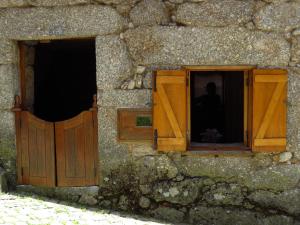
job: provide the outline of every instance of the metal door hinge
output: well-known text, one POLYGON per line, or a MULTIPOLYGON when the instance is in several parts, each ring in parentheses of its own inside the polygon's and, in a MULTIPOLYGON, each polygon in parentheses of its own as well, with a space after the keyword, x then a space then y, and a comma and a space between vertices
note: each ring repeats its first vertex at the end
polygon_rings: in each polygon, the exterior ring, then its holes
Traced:
POLYGON ((97 168, 94 168, 94 177, 98 176, 97 175, 97 168))
POLYGON ((251 78, 252 77, 248 76, 246 81, 246 85, 249 86, 251 85, 251 78))
POLYGON ((154 144, 153 148, 156 150, 158 147, 158 132, 156 128, 154 131, 154 137, 153 141, 154 139, 154 144))
POLYGON ((157 84, 156 86, 157 78, 157 72, 155 71, 153 75, 153 91, 156 92, 157 90, 157 86, 156 88, 157 84))

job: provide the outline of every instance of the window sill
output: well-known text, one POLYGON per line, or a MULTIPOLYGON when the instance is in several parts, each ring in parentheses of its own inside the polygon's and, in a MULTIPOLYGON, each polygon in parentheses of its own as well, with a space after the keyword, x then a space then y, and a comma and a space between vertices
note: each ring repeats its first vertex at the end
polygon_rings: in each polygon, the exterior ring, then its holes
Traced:
POLYGON ((245 149, 243 150, 189 150, 181 154, 188 156, 195 156, 204 157, 208 156, 213 157, 250 157, 254 156, 254 153, 249 149, 245 150, 245 149))

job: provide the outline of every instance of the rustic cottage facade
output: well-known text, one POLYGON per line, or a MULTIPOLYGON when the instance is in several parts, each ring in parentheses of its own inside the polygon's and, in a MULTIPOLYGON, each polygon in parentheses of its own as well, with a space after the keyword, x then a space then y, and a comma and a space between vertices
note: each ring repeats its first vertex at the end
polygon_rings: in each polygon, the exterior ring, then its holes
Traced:
POLYGON ((1 0, 0 6, 0 168, 2 190, 7 184, 10 190, 16 189, 101 207, 135 212, 179 223, 208 224, 300 224, 300 5, 299 0, 64 0, 1 0))

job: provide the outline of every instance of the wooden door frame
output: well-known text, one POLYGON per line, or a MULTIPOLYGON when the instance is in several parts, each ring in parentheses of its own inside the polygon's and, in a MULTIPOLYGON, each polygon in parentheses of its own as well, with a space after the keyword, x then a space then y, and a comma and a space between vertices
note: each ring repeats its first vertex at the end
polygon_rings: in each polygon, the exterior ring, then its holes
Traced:
POLYGON ((252 70, 256 68, 256 66, 250 66, 244 65, 246 66, 183 66, 187 73, 187 80, 188 84, 187 93, 187 150, 219 150, 223 151, 238 150, 244 151, 247 150, 251 150, 252 144, 251 140, 252 118, 252 99, 251 95, 252 91, 251 83, 252 77, 252 70), (244 141, 243 146, 226 146, 221 144, 216 146, 217 145, 197 146, 191 146, 191 111, 190 80, 190 76, 192 71, 240 71, 244 73, 244 124, 243 122, 244 129, 243 134, 244 132, 244 141))

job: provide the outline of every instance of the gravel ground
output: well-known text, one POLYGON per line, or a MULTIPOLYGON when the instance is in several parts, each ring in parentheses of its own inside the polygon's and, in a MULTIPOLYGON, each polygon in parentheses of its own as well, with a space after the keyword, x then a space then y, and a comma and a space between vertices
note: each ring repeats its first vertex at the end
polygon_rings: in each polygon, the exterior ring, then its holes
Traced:
POLYGON ((166 223, 154 222, 144 218, 136 216, 122 214, 96 208, 86 208, 80 205, 59 201, 38 196, 24 195, 11 193, 9 194, 0 194, 0 224, 11 225, 40 225, 53 224, 66 225, 85 224, 89 225, 98 224, 104 225, 108 224, 129 225, 166 225, 166 223))

